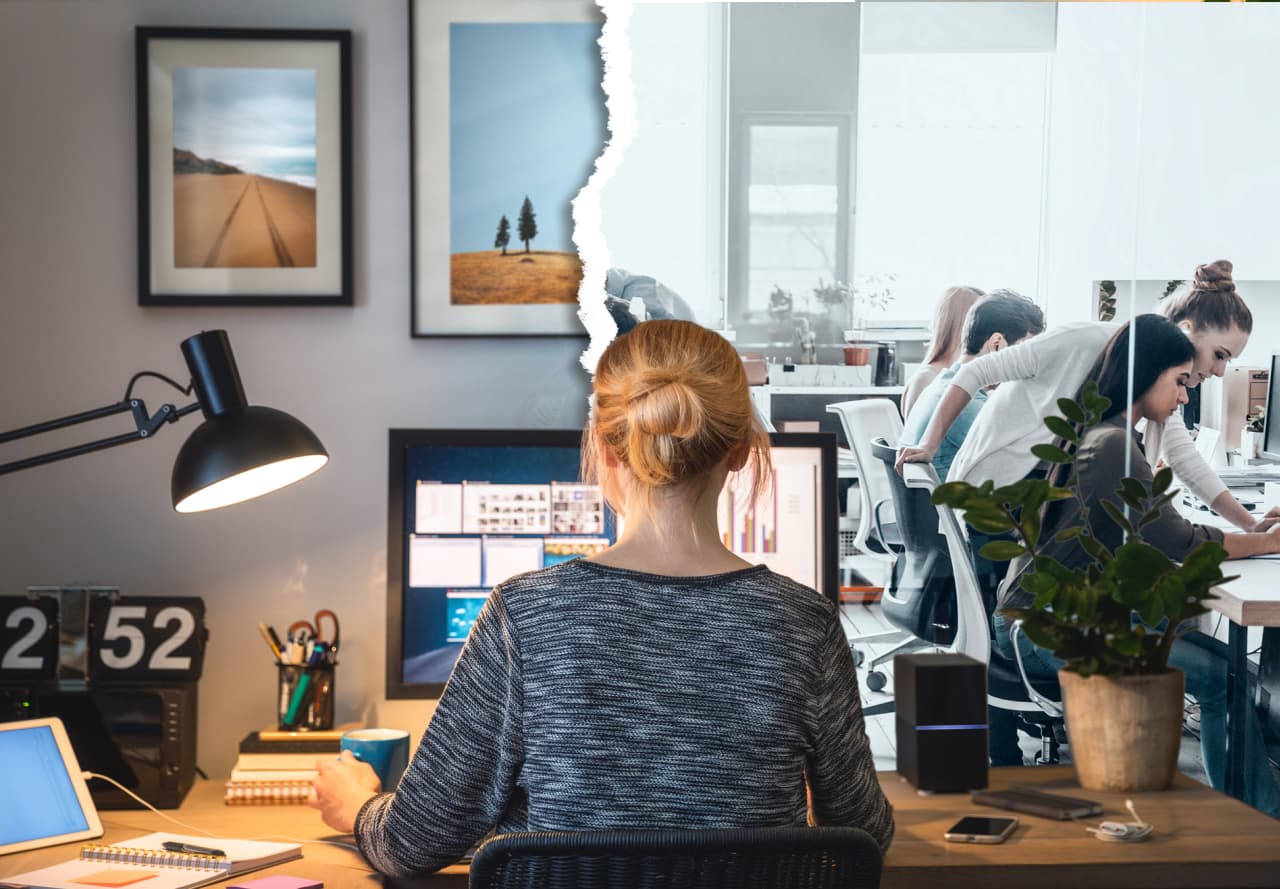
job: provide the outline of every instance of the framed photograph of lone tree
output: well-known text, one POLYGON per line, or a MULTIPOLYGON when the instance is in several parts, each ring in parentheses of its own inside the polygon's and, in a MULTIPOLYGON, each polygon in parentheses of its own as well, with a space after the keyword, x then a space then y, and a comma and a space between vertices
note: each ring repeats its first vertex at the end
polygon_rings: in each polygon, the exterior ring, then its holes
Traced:
POLYGON ((572 200, 587 181, 606 141, 607 121, 599 40, 603 21, 601 11, 589 0, 549 3, 532 0, 476 0, 466 5, 409 0, 411 44, 412 198, 412 335, 421 336, 586 335, 577 316, 582 269, 573 239, 572 200))
POLYGON ((139 302, 143 305, 351 305, 353 300, 352 225, 350 31, 315 31, 140 27, 136 29, 139 269, 139 302))

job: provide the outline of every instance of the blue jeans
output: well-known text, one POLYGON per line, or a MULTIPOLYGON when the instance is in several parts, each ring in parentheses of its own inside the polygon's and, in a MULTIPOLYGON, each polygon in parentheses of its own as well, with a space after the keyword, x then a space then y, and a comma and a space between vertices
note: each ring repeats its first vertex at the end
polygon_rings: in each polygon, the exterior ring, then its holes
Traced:
MULTIPOLYGON (((1221 791, 1225 788, 1226 755, 1227 649, 1225 644, 1200 632, 1183 634, 1172 646, 1169 663, 1184 672, 1187 692, 1200 704, 1201 749, 1206 772, 1214 789, 1221 791)), ((1280 817, 1280 791, 1271 773, 1266 747, 1254 707, 1246 707, 1246 726, 1236 728, 1237 736, 1242 735, 1245 743, 1244 802, 1273 817, 1280 817)), ((1064 662, 1020 635, 1019 647, 1027 673, 1031 678, 1054 678, 1064 662)), ((998 611, 993 618, 993 641, 1000 651, 1010 658, 1015 656, 1009 633, 1009 619, 998 611)))

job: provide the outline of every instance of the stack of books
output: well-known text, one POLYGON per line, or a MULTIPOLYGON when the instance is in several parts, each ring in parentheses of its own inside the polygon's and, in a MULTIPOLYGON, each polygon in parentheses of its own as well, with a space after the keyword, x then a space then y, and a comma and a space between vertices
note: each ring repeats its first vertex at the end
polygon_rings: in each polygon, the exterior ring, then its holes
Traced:
POLYGON ((224 800, 227 805, 301 804, 306 801, 317 773, 316 764, 318 759, 338 756, 341 736, 349 727, 327 731, 297 732, 266 730, 252 732, 240 742, 238 759, 227 782, 224 800))

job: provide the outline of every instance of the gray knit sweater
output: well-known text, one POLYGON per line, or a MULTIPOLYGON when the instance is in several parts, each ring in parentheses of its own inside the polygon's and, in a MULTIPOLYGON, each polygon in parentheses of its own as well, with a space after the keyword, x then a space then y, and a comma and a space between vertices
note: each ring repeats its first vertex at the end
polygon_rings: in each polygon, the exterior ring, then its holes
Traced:
POLYGON ((878 784, 860 707, 854 664, 834 605, 812 590, 760 566, 701 578, 664 577, 577 560, 513 578, 495 589, 475 624, 424 738, 395 793, 378 794, 362 807, 354 829, 359 848, 378 871, 399 876, 430 872, 452 862, 491 831, 805 825, 807 775, 818 824, 862 826, 886 849, 893 834, 892 811, 878 784))

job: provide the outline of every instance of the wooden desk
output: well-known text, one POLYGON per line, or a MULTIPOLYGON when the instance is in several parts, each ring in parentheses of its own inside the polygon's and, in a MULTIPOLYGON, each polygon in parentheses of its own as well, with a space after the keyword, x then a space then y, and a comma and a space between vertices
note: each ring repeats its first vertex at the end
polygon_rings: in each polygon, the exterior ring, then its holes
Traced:
MULTIPOLYGON (((993 846, 946 843, 941 835, 962 813, 998 811, 972 805, 964 794, 921 796, 895 773, 881 772, 880 780, 896 810, 896 836, 885 862, 882 885, 886 889, 1075 889, 1154 889, 1272 887, 1280 884, 1280 823, 1179 774, 1171 791, 1132 795, 1139 814, 1155 826, 1155 835, 1145 843, 1127 844, 1100 842, 1084 830, 1086 822, 1060 822, 1020 815, 1020 827, 1006 844, 993 846)), ((199 781, 175 817, 224 836, 271 839, 348 839, 331 835, 315 811, 303 806, 224 806, 221 781, 199 781)), ((253 877, 274 873, 322 879, 327 889, 375 889, 383 883, 356 852, 335 846, 303 845, 303 858, 253 873, 253 877)), ((1020 784, 1104 802, 1106 819, 1128 820, 1123 794, 1084 793, 1076 786, 1069 766, 992 769, 991 786, 997 788, 1020 784)), ((187 831, 145 811, 103 812, 104 842, 118 843, 155 830, 187 831)), ((70 844, 0 858, 0 879, 73 858, 80 844, 70 844)), ((386 885, 422 888, 467 886, 466 867, 452 867, 433 876, 412 881, 386 881, 386 885)))

